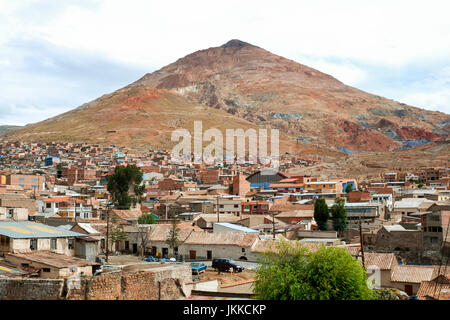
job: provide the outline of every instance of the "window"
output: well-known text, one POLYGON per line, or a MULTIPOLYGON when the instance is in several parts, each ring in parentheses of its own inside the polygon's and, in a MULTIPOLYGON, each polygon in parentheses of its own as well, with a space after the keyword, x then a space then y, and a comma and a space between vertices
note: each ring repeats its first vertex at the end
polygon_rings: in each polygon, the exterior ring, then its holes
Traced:
POLYGON ((242 248, 242 252, 245 253, 245 248, 242 248))
POLYGON ((125 241, 125 250, 128 251, 129 249, 129 241, 125 241))
POLYGON ((51 208, 51 203, 46 203, 46 208, 51 208))
POLYGON ((239 206, 240 205, 236 204, 235 203, 234 208, 238 208, 239 206))
POLYGON ((55 239, 51 239, 51 250, 56 250, 57 248, 57 240, 55 239))
POLYGON ((101 239, 101 248, 104 249, 105 247, 105 239, 101 239))
POLYGON ((30 250, 37 250, 37 239, 31 239, 30 242, 30 250))
POLYGON ((25 181, 25 178, 22 177, 17 180, 21 182, 25 181))
POLYGON ((45 272, 51 272, 51 269, 49 268, 42 268, 42 271, 45 272))
POLYGON ((13 218, 14 210, 15 209, 8 209, 7 219, 8 218, 13 218))
POLYGON ((73 250, 74 248, 74 239, 69 239, 68 242, 68 248, 69 250, 73 250))

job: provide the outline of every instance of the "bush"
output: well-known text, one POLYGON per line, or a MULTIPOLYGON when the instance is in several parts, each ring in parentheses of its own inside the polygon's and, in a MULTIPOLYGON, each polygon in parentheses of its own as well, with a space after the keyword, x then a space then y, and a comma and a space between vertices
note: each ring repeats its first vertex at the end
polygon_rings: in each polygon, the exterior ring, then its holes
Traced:
POLYGON ((283 241, 277 248, 277 252, 268 252, 260 262, 261 266, 257 271, 255 286, 255 291, 257 298, 265 300, 370 300, 375 298, 374 292, 367 287, 367 275, 360 262, 351 256, 346 249, 342 248, 323 246, 315 252, 310 251, 299 243, 292 244, 283 241))

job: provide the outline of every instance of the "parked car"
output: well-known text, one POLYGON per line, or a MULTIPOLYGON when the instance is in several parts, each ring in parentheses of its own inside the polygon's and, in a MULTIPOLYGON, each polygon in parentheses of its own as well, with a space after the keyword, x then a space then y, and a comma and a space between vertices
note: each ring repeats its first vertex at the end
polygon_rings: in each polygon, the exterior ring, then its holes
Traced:
POLYGON ((201 262, 193 262, 191 263, 192 273, 195 274, 199 274, 205 271, 207 268, 206 264, 201 262))
POLYGON ((160 260, 152 256, 150 256, 146 258, 145 261, 150 262, 157 262, 160 260))
POLYGON ((234 260, 225 258, 215 258, 212 263, 212 267, 216 270, 223 271, 228 271, 231 269, 235 272, 242 272, 245 268, 241 265, 237 264, 234 260))

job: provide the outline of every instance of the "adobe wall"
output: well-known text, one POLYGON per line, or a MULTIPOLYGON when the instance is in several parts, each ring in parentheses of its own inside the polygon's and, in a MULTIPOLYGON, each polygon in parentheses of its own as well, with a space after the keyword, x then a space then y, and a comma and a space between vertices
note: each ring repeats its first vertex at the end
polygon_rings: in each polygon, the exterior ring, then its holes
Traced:
POLYGON ((186 264, 184 265, 173 265, 165 267, 156 267, 145 271, 129 272, 106 273, 89 279, 84 279, 77 282, 69 282, 63 279, 0 279, 0 300, 121 300, 173 300, 182 299, 190 296, 192 288, 190 285, 186 285, 186 282, 192 282, 192 277, 190 265, 186 264))
POLYGON ((0 279, 0 300, 40 300, 44 299, 49 300, 58 300, 63 292, 64 280, 60 279, 0 279))

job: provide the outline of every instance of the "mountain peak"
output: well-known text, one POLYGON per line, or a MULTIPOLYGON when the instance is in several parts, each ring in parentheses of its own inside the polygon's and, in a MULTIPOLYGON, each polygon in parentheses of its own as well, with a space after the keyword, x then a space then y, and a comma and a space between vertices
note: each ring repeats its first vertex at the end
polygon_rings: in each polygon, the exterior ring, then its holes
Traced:
POLYGON ((248 46, 252 46, 252 47, 254 46, 246 42, 237 39, 233 39, 229 41, 220 47, 225 48, 240 48, 248 46))

